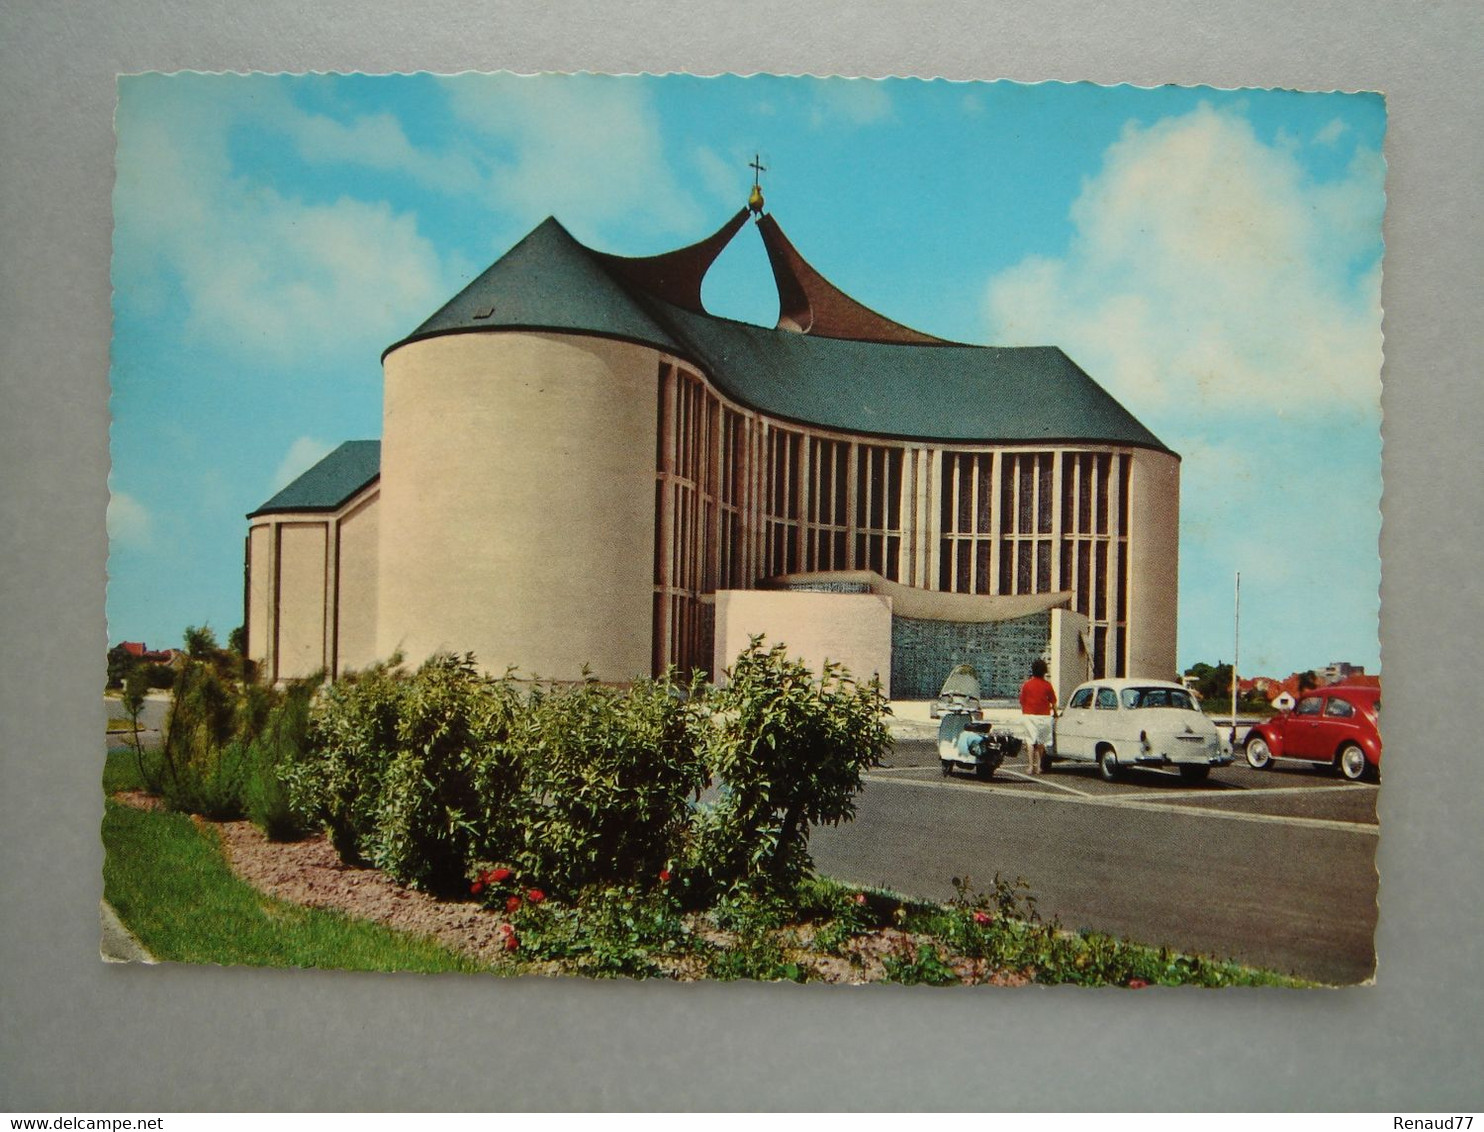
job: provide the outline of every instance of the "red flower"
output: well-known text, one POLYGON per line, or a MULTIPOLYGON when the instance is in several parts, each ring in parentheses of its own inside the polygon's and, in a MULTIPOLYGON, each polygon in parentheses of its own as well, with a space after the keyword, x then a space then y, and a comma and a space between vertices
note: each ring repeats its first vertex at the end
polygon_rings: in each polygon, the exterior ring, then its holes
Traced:
POLYGON ((507 913, 515 913, 520 907, 521 901, 519 896, 513 895, 506 900, 506 909, 507 913))
POLYGON ((659 879, 662 884, 667 884, 671 879, 671 872, 666 868, 662 868, 659 873, 659 879))
POLYGON ((513 952, 519 949, 519 941, 517 936, 513 932, 506 936, 504 943, 505 950, 513 952))
POLYGON ((481 880, 472 884, 470 890, 472 894, 479 895, 483 891, 485 886, 484 882, 481 880))
POLYGON ((489 881, 492 883, 501 883, 509 879, 513 874, 509 868, 501 867, 492 870, 489 874, 489 881))
POLYGON ((532 888, 527 893, 527 898, 531 904, 538 904, 544 901, 546 897, 543 891, 538 888, 532 888))
POLYGON ((856 905, 865 905, 867 901, 866 895, 863 893, 857 893, 854 898, 856 905))
POLYGON ((976 923, 982 926, 987 925, 991 922, 991 917, 985 912, 981 910, 974 913, 974 919, 976 923))
POLYGON ((1150 984, 1146 980, 1138 978, 1132 978, 1127 985, 1131 989, 1141 989, 1146 987, 1150 984))
POLYGON ((514 933, 514 926, 508 922, 502 922, 498 928, 499 935, 508 936, 514 933))

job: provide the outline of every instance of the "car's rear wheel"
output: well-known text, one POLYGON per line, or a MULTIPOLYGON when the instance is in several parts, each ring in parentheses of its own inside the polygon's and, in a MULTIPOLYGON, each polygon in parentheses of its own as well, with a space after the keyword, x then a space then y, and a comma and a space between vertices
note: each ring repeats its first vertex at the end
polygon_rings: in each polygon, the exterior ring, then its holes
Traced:
POLYGON ((1339 774, 1348 781, 1358 781, 1366 776, 1368 765, 1363 749, 1359 745, 1351 743, 1344 746, 1336 757, 1336 768, 1339 774))
POLYGON ((1188 782, 1203 782, 1209 777, 1210 767, 1206 765, 1188 764, 1178 766, 1181 779, 1188 782))
POLYGON ((1245 754, 1248 764, 1255 769, 1269 769, 1273 761, 1271 750, 1264 739, 1260 737, 1253 737, 1248 740, 1245 747, 1245 754))
POLYGON ((1102 779, 1109 782, 1115 781, 1120 777, 1121 770, 1115 750, 1110 746, 1105 746, 1098 749, 1097 760, 1099 769, 1102 779))

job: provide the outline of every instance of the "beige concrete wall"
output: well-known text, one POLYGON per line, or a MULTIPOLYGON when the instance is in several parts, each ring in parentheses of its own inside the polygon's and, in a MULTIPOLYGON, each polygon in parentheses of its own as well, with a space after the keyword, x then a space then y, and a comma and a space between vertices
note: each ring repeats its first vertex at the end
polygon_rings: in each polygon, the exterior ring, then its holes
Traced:
POLYGON ((249 657, 261 666, 266 667, 272 643, 271 611, 274 598, 274 576, 276 568, 273 528, 266 524, 257 524, 250 527, 248 551, 248 607, 246 619, 249 657))
POLYGON ((326 590, 327 522, 282 523, 278 528, 278 618, 276 679, 291 679, 310 675, 325 666, 326 590))
POLYGON ((1059 704, 1064 706, 1076 686, 1090 678, 1090 658, 1083 644, 1083 638, 1088 634, 1090 622, 1086 616, 1068 608, 1053 608, 1050 612, 1051 655, 1049 664, 1048 679, 1056 690, 1059 704))
POLYGON ((892 599, 878 594, 834 594, 801 592, 728 590, 717 593, 713 680, 724 685, 724 671, 747 646, 751 636, 763 634, 769 646, 784 642, 790 656, 803 662, 819 675, 826 660, 841 662, 855 677, 864 680, 875 674, 890 688, 892 599))
POLYGON ((1180 464, 1177 458, 1164 453, 1136 449, 1131 469, 1129 550, 1130 562, 1128 622, 1130 638, 1129 676, 1176 679, 1180 464))
POLYGON ((515 663, 526 674, 575 679, 586 662, 601 679, 625 680, 650 671, 654 536, 656 394, 658 355, 654 350, 590 337, 501 332, 438 337, 402 346, 385 358, 376 650, 383 657, 400 648, 413 663, 439 650, 473 651, 484 668, 498 672, 515 663))
POLYGON ((336 618, 336 674, 366 667, 377 660, 376 635, 379 528, 378 493, 373 493, 341 516, 338 526, 339 545, 336 618))

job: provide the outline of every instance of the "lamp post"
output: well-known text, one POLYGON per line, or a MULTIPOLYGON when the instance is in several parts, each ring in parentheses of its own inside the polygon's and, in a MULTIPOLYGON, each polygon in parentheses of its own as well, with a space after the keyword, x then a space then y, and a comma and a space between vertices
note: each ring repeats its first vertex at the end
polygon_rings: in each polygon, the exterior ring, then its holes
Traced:
POLYGON ((1239 679, 1238 674, 1240 639, 1240 571, 1235 574, 1234 619, 1234 654, 1231 681, 1231 729, 1230 740, 1234 752, 1236 747, 1237 710, 1239 690, 1239 679))

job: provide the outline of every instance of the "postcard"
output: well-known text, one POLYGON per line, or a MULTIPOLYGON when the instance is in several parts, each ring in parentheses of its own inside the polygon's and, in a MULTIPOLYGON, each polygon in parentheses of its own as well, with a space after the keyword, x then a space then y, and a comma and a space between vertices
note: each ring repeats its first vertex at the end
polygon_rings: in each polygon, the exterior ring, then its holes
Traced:
POLYGON ((145 74, 119 79, 116 124, 104 957, 121 960, 519 975, 953 985, 1355 985, 1374 976, 1381 755, 1379 641, 1384 98, 1366 93, 792 77, 501 73, 448 76, 145 74))

